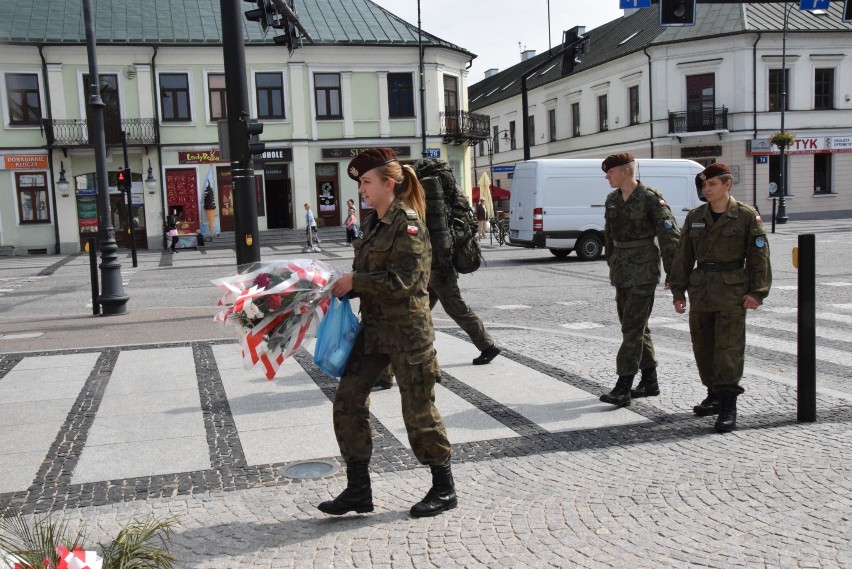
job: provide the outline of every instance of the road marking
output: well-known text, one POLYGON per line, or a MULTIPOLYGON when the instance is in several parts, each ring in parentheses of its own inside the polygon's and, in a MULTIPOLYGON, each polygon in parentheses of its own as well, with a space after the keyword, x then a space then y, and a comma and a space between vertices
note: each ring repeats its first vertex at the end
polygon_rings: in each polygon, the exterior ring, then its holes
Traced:
POLYGON ((582 330, 589 329, 602 328, 605 326, 603 324, 592 322, 576 322, 574 323, 561 324, 560 326, 567 329, 576 330, 582 330))
POLYGON ((569 306, 585 305, 589 304, 588 301, 576 300, 578 301, 557 302, 556 304, 562 305, 571 307, 569 306))
POLYGON ((837 322, 841 323, 852 324, 852 315, 839 314, 835 313, 827 312, 816 312, 816 318, 833 322, 837 322))
POLYGON ((761 310, 768 312, 782 314, 793 314, 798 312, 798 309, 795 307, 785 307, 782 306, 778 307, 762 307, 761 310))
POLYGON ((494 306, 494 308, 502 310, 510 310, 529 309, 530 307, 531 306, 518 304, 519 305, 502 305, 494 306))
MULTIPOLYGON (((798 333, 798 325, 794 322, 788 322, 764 318, 750 316, 747 320, 747 325, 776 330, 794 333, 798 333)), ((823 327, 815 327, 815 335, 828 340, 846 342, 852 342, 852 336, 848 332, 844 332, 836 329, 823 327)))
POLYGON ((772 291, 773 290, 795 291, 798 290, 798 286, 796 285, 777 285, 772 287, 772 291))
POLYGON ((826 286, 843 287, 852 286, 852 282, 825 282, 819 284, 826 286))
POLYGON ((829 306, 843 310, 852 310, 852 304, 830 304, 829 306))

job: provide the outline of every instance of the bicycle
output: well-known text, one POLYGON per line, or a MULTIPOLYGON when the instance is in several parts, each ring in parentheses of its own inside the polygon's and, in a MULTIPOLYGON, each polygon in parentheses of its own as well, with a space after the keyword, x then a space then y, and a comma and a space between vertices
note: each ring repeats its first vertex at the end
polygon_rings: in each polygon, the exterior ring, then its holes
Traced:
POLYGON ((508 219, 506 218, 493 218, 489 220, 492 240, 496 240, 499 245, 504 245, 509 239, 508 234, 509 236, 508 219))

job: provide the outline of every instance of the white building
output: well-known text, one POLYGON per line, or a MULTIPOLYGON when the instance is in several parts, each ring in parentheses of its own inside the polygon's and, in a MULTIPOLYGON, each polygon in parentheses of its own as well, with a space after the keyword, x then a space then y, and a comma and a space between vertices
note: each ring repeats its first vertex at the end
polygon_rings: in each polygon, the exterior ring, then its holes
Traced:
MULTIPOLYGON (((521 78, 528 74, 530 157, 597 158, 625 150, 644 158, 688 158, 703 163, 722 161, 735 170, 734 197, 758 207, 767 218, 772 208, 769 182, 777 182, 781 170, 779 150, 766 141, 781 128, 782 64, 787 68, 787 109, 784 114, 785 129, 797 135, 787 154, 787 211, 791 219, 852 216, 852 25, 841 22, 842 3, 832 2, 828 11, 813 13, 791 8, 785 58, 783 62, 783 4, 698 4, 695 27, 660 28, 657 7, 628 11, 625 16, 586 33, 589 48, 572 71, 563 74, 562 58, 542 53, 470 86, 470 110, 491 116, 494 183, 511 189, 511 167, 523 159, 521 78)), ((474 177, 489 169, 488 143, 478 144, 474 177)))

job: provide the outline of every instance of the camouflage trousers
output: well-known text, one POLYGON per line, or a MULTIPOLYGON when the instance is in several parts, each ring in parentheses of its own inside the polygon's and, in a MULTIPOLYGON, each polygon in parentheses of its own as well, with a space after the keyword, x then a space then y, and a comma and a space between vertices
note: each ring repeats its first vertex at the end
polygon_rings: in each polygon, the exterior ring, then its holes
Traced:
POLYGON ((656 284, 646 284, 623 288, 616 288, 616 300, 618 317, 621 324, 622 338, 622 343, 618 351, 616 362, 617 372, 619 376, 635 375, 638 371, 657 367, 653 343, 648 325, 655 298, 656 284))
POLYGON ((739 384, 742 377, 744 366, 746 310, 742 308, 728 311, 709 312, 690 310, 689 323, 694 355, 702 384, 716 394, 725 393, 740 394, 745 391, 739 384))
POLYGON ((372 452, 372 433, 369 415, 369 394, 381 372, 391 365, 395 371, 401 399, 403 418, 412 450, 421 464, 444 465, 450 461, 451 449, 441 417, 434 403, 435 398, 434 387, 440 372, 433 346, 414 350, 389 354, 364 354, 363 337, 359 336, 352 351, 349 362, 337 389, 333 406, 333 425, 342 457, 346 463, 369 463, 372 452))

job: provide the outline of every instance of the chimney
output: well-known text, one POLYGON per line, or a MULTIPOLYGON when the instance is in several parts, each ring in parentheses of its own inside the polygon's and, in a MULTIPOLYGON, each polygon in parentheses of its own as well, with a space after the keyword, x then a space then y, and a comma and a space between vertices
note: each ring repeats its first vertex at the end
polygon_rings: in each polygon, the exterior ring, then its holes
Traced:
POLYGON ((484 72, 484 78, 486 79, 491 77, 495 75, 499 72, 499 68, 490 68, 484 72))
POLYGON ((536 56, 536 51, 534 50, 526 50, 521 53, 521 60, 522 62, 532 58, 536 56))

